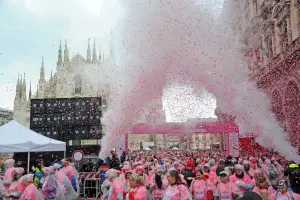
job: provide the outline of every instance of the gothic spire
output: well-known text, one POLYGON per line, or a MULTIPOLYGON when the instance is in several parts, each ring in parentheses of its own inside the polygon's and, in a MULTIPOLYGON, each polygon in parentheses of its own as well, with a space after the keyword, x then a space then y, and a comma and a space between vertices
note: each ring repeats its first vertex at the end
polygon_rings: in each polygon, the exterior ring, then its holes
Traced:
POLYGON ((87 62, 90 63, 91 61, 91 55, 90 42, 90 38, 88 39, 88 43, 87 56, 87 62))
POLYGON ((65 44, 64 55, 64 62, 65 64, 69 62, 69 53, 67 45, 67 40, 65 40, 65 44))
POLYGON ((45 80, 45 75, 44 62, 44 57, 42 57, 42 62, 40 72, 40 78, 41 82, 43 80, 45 80))
POLYGON ((38 98, 39 96, 39 85, 37 83, 37 88, 35 98, 38 98))
POLYGON ((93 63, 96 63, 97 59, 97 55, 96 46, 95 38, 94 39, 93 53, 93 63))
POLYGON ((26 75, 24 72, 24 77, 22 85, 22 98, 24 98, 24 100, 28 100, 26 98, 26 75))
POLYGON ((18 99, 19 98, 20 84, 20 75, 18 72, 18 77, 16 87, 16 92, 15 99, 18 99))
POLYGON ((101 62, 101 48, 99 46, 99 58, 98 58, 101 62))
POLYGON ((60 42, 58 54, 58 62, 56 63, 61 64, 62 62, 62 53, 61 40, 60 41, 60 42))
POLYGON ((31 83, 30 81, 29 94, 29 101, 30 101, 32 94, 31 83))

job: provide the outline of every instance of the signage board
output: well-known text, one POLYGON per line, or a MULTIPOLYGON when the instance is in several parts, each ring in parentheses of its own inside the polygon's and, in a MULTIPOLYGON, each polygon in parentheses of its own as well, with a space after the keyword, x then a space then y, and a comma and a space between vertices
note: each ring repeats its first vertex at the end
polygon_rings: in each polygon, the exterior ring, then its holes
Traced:
POLYGON ((74 161, 79 162, 83 160, 84 159, 84 155, 83 151, 79 150, 75 150, 77 151, 74 151, 72 157, 74 161))

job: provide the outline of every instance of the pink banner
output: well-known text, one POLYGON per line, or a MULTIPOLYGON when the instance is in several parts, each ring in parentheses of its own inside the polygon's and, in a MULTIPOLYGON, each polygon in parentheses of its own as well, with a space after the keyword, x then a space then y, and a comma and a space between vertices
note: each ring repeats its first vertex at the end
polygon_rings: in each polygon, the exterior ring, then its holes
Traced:
POLYGON ((137 124, 132 127, 127 133, 132 134, 180 134, 201 133, 226 133, 239 132, 238 126, 233 122, 226 123, 224 122, 207 122, 187 123, 183 123, 179 122, 175 123, 171 122, 173 123, 153 124, 137 124))
POLYGON ((238 157, 239 155, 239 133, 235 132, 231 133, 229 133, 227 139, 228 137, 227 146, 228 144, 227 150, 227 154, 232 156, 234 157, 238 157))

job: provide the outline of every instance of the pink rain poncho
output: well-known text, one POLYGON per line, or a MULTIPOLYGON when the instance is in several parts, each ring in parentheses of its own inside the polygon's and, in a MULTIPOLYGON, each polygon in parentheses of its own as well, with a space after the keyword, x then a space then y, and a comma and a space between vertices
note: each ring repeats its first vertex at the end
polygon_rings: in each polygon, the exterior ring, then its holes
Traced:
POLYGON ((287 191, 287 192, 283 194, 279 192, 277 193, 273 193, 268 200, 300 200, 300 195, 292 192, 287 191), (291 197, 292 195, 293 197, 293 198, 291 197))
POLYGON ((111 180, 111 185, 108 194, 108 200, 117 200, 119 196, 120 197, 123 197, 124 191, 124 186, 121 180, 119 180, 118 175, 118 171, 114 169, 111 169, 106 172, 106 177, 107 177, 110 182, 111 180))
POLYGON ((185 185, 181 184, 176 184, 172 186, 170 185, 168 186, 163 196, 163 199, 172 200, 192 200, 192 196, 189 190, 185 185))
POLYGON ((75 191, 66 175, 62 171, 60 168, 61 168, 61 165, 59 164, 54 164, 53 167, 55 171, 56 176, 61 184, 62 184, 65 198, 67 200, 72 200, 77 198, 78 197, 78 193, 75 191))
MULTIPOLYGON (((231 175, 230 177, 230 181, 238 185, 240 185, 240 189, 242 192, 246 192, 247 191, 246 189, 247 185, 252 187, 251 188, 252 190, 253 184, 253 183, 250 177, 245 173, 244 174, 242 178, 237 177, 236 174, 231 175)), ((238 164, 239 165, 235 165, 235 169, 238 170, 238 169, 244 171, 244 167, 243 166, 238 164)))
POLYGON ((14 168, 15 160, 11 159, 9 159, 4 162, 5 170, 5 172, 3 182, 4 188, 5 186, 6 191, 8 191, 12 182, 14 174, 14 168))
POLYGON ((237 194, 235 195, 241 194, 241 190, 239 189, 235 183, 231 182, 223 183, 222 182, 218 184, 216 191, 216 195, 219 196, 220 200, 233 200, 233 194, 237 194))
POLYGON ((28 174, 22 177, 23 183, 25 187, 25 189, 24 191, 19 199, 20 200, 44 200, 44 199, 42 195, 37 189, 33 183, 33 179, 34 175, 32 174, 28 174))
POLYGON ((134 200, 147 200, 148 198, 148 193, 146 187, 142 185, 143 186, 140 186, 134 189, 134 190, 127 194, 125 199, 128 200, 130 200, 129 195, 130 197, 130 193, 133 193, 134 200))
MULTIPOLYGON (((15 197, 20 197, 25 189, 25 186, 24 186, 22 178, 19 178, 18 180, 12 182, 8 191, 8 194, 15 197)), ((17 174, 15 178, 19 176, 20 177, 21 177, 24 172, 24 169, 22 168, 15 168, 14 171, 15 174, 17 174)), ((14 199, 19 199, 17 198, 11 198, 14 199)))
POLYGON ((267 199, 271 197, 275 192, 275 191, 271 185, 268 189, 264 188, 260 189, 262 188, 254 187, 254 189, 252 191, 258 194, 262 197, 264 198, 262 199, 267 199))
POLYGON ((209 189, 208 182, 206 182, 203 180, 195 180, 191 183, 190 190, 192 194, 194 199, 195 200, 207 200, 207 192, 209 189))
MULTIPOLYGON (((166 178, 162 175, 161 176, 162 183, 161 188, 158 188, 158 187, 155 180, 156 176, 156 174, 155 174, 150 178, 149 182, 153 198, 156 199, 161 199, 163 195, 164 191, 167 187, 168 186, 168 182, 166 178)), ((162 172, 162 168, 159 164, 157 167, 156 165, 155 171, 158 172, 162 172)))

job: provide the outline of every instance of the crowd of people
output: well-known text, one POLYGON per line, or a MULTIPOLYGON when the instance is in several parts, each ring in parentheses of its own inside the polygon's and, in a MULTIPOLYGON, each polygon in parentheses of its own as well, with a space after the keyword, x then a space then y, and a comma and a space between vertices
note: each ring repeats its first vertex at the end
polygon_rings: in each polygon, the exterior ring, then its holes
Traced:
MULTIPOLYGON (((115 200, 146 200, 150 199, 159 200, 224 200, 242 199, 287 200, 300 200, 300 188, 299 165, 292 161, 288 161, 275 152, 258 153, 254 155, 245 155, 238 157, 226 156, 224 152, 219 151, 217 152, 197 151, 193 152, 181 151, 162 150, 158 152, 144 152, 134 151, 127 154, 123 160, 121 167, 117 166, 113 169, 108 170, 105 175, 106 179, 101 186, 102 194, 102 199, 115 200)), ((114 150, 111 155, 115 155, 114 150)))
POLYGON ((36 162, 39 164, 35 167, 31 167, 34 173, 25 174, 24 168, 16 167, 16 163, 14 159, 9 159, 4 162, 5 170, 3 181, 0 181, 0 191, 2 199, 21 200, 73 200, 77 199, 78 195, 77 191, 77 177, 78 175, 76 170, 71 163, 69 159, 62 159, 61 164, 55 163, 51 166, 47 167, 43 166, 43 162, 36 162))
MULTIPOLYGON (((242 155, 238 157, 233 157, 222 151, 203 151, 163 150, 150 152, 134 151, 125 153, 119 158, 113 149, 110 156, 104 161, 100 160, 98 164, 108 165, 112 168, 104 172, 103 181, 100 189, 102 191, 100 199, 115 200, 224 200, 250 199, 254 200, 258 199, 269 200, 300 200, 300 165, 292 161, 288 161, 275 152, 256 153, 252 155, 242 155)), ((5 199, 34 200, 74 200, 78 198, 78 174, 70 159, 64 159, 45 166, 41 160, 32 169, 33 173, 25 174, 24 169, 18 166, 14 159, 8 159, 4 162, 5 170, 4 180, 0 182, 0 189, 1 197, 5 199)), ((95 168, 88 162, 85 168, 91 169, 95 168)))

